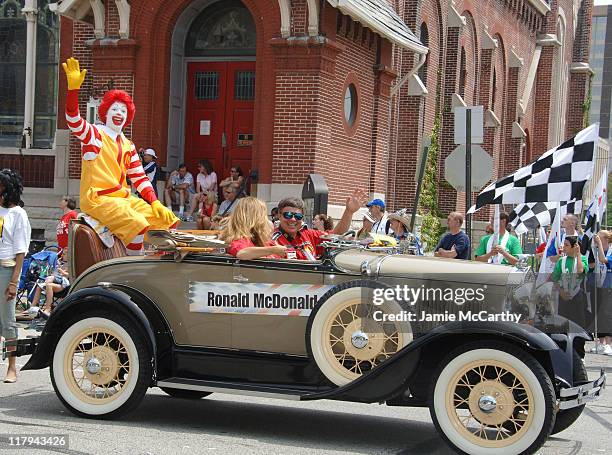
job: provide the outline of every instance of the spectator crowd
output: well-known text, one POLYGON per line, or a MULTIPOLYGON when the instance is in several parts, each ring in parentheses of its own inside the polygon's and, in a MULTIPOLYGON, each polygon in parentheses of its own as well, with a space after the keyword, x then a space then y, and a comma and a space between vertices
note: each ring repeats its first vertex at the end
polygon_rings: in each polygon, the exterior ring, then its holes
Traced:
MULTIPOLYGON (((397 242, 400 251, 420 255, 426 254, 419 238, 413 231, 412 215, 406 208, 389 213, 384 201, 378 197, 367 202, 365 191, 356 190, 346 199, 343 212, 337 221, 325 213, 315 214, 310 226, 305 222, 305 202, 295 197, 283 198, 269 213, 266 202, 248 195, 246 179, 239 165, 231 167, 229 176, 220 181, 208 160, 198 162, 198 172, 195 178, 183 163, 168 175, 163 193, 166 206, 172 210, 176 207, 182 221, 196 221, 198 230, 220 230, 220 238, 228 244, 228 253, 240 259, 279 258, 302 260, 315 260, 324 254, 323 242, 333 234, 360 241, 370 238, 389 238, 397 242), (353 231, 352 224, 356 213, 362 209, 360 226, 353 231)), ((545 243, 536 248, 537 258, 549 262, 548 277, 558 297, 558 314, 593 332, 594 312, 598 313, 598 342, 593 352, 612 355, 612 231, 602 230, 590 239, 582 233, 577 216, 567 215, 563 218, 560 248, 553 248, 545 243), (596 310, 593 301, 600 302, 596 310)), ((16 298, 30 244, 31 227, 21 199, 23 187, 19 173, 3 168, 0 172, 0 290, 4 293, 0 305, 0 335, 5 340, 17 339, 16 298)), ((70 221, 78 217, 76 199, 66 195, 60 202, 62 214, 57 227, 57 264, 44 276, 40 275, 28 293, 32 307, 42 306, 40 312, 48 317, 58 296, 65 295, 70 286, 69 275, 66 265, 70 221)), ((516 266, 523 256, 520 240, 510 232, 507 213, 500 213, 498 222, 487 227, 487 234, 479 242, 474 252, 475 260, 501 266, 516 266), (493 225, 499 225, 498 232, 494 232, 493 225)), ((471 239, 462 229, 464 218, 460 212, 450 212, 447 218, 447 231, 431 249, 434 256, 442 259, 469 260, 472 249, 471 239)), ((154 149, 141 150, 144 171, 157 193, 157 182, 161 177, 154 149)), ((17 377, 15 357, 9 357, 5 383, 14 383, 17 377)))

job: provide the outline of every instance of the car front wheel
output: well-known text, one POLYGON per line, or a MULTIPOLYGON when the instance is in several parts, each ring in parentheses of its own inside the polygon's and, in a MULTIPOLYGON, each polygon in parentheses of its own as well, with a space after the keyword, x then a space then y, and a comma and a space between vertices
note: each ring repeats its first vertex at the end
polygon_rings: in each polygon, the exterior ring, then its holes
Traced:
POLYGON ((116 417, 133 409, 139 404, 151 382, 152 374, 151 356, 145 337, 140 328, 122 315, 99 312, 86 315, 81 319, 73 320, 58 340, 52 358, 50 373, 53 386, 58 397, 69 410, 82 417, 101 418, 109 418, 116 417))
POLYGON ((475 342, 459 348, 453 352, 442 362, 434 383, 430 404, 430 410, 434 423, 448 444, 456 450, 471 454, 504 454, 533 453, 543 444, 553 428, 555 417, 555 392, 550 377, 537 360, 528 353, 512 345, 499 342, 475 342))

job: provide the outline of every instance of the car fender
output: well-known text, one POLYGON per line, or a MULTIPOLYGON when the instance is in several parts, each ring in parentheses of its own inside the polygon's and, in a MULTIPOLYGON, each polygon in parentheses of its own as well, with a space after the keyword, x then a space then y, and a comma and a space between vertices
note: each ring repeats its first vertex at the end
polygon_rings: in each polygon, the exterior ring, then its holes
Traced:
MULTIPOLYGON (((348 384, 326 392, 311 394, 301 397, 302 400, 325 399, 335 399, 364 402, 383 402, 397 396, 405 391, 412 379, 419 374, 419 364, 427 348, 435 342, 453 338, 467 342, 482 338, 504 340, 532 351, 540 351, 546 353, 560 350, 558 345, 547 335, 532 326, 507 322, 457 322, 447 323, 434 329, 419 337, 400 351, 374 369, 348 384)), ((452 348, 457 348, 458 344, 452 344, 452 348)), ((443 354, 448 354, 448 349, 443 354)))
POLYGON ((65 298, 56 308, 45 325, 38 342, 37 348, 22 370, 42 369, 48 367, 56 343, 66 327, 66 322, 72 319, 73 315, 92 309, 110 308, 126 315, 143 328, 152 355, 153 371, 153 380, 155 380, 156 369, 155 364, 157 356, 157 345, 153 329, 147 317, 143 311, 130 297, 127 293, 109 286, 95 286, 76 291, 65 298))

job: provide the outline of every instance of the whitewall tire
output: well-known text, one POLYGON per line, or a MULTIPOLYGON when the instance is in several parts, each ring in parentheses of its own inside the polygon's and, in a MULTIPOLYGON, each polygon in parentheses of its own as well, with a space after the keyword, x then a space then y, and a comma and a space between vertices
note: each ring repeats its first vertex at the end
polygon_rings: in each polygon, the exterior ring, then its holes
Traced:
POLYGON ((150 352, 141 330, 128 319, 121 315, 108 315, 104 313, 95 313, 70 323, 57 342, 52 358, 51 367, 51 379, 57 395, 66 407, 74 413, 84 417, 108 418, 118 416, 135 408, 142 399, 151 381, 152 371, 150 352))
POLYGON ((535 452, 542 445, 552 430, 555 417, 555 394, 553 385, 547 373, 534 357, 514 346, 495 342, 477 342, 460 348, 449 355, 442 363, 432 391, 430 410, 435 424, 448 444, 460 452, 477 455, 510 455, 535 452))
POLYGON ((406 321, 395 322, 381 322, 382 315, 401 314, 402 308, 396 301, 386 301, 381 305, 373 305, 371 298, 373 289, 383 287, 372 282, 360 281, 346 283, 331 290, 323 296, 319 304, 310 316, 306 332, 306 341, 309 352, 323 375, 336 385, 341 386, 355 380, 392 356, 412 341, 413 335, 410 323, 406 321))

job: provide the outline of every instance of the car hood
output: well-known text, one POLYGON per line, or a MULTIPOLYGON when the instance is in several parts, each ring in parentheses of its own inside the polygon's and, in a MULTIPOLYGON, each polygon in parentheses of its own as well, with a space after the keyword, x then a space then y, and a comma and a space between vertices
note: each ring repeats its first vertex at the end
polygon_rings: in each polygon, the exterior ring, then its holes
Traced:
POLYGON ((466 282, 506 285, 514 269, 508 266, 496 265, 472 261, 400 254, 389 255, 365 250, 346 250, 335 255, 334 262, 340 269, 356 273, 362 273, 364 269, 369 267, 373 276, 383 276, 396 277, 407 276, 415 278, 448 280, 453 281, 460 277, 461 281, 466 282))

